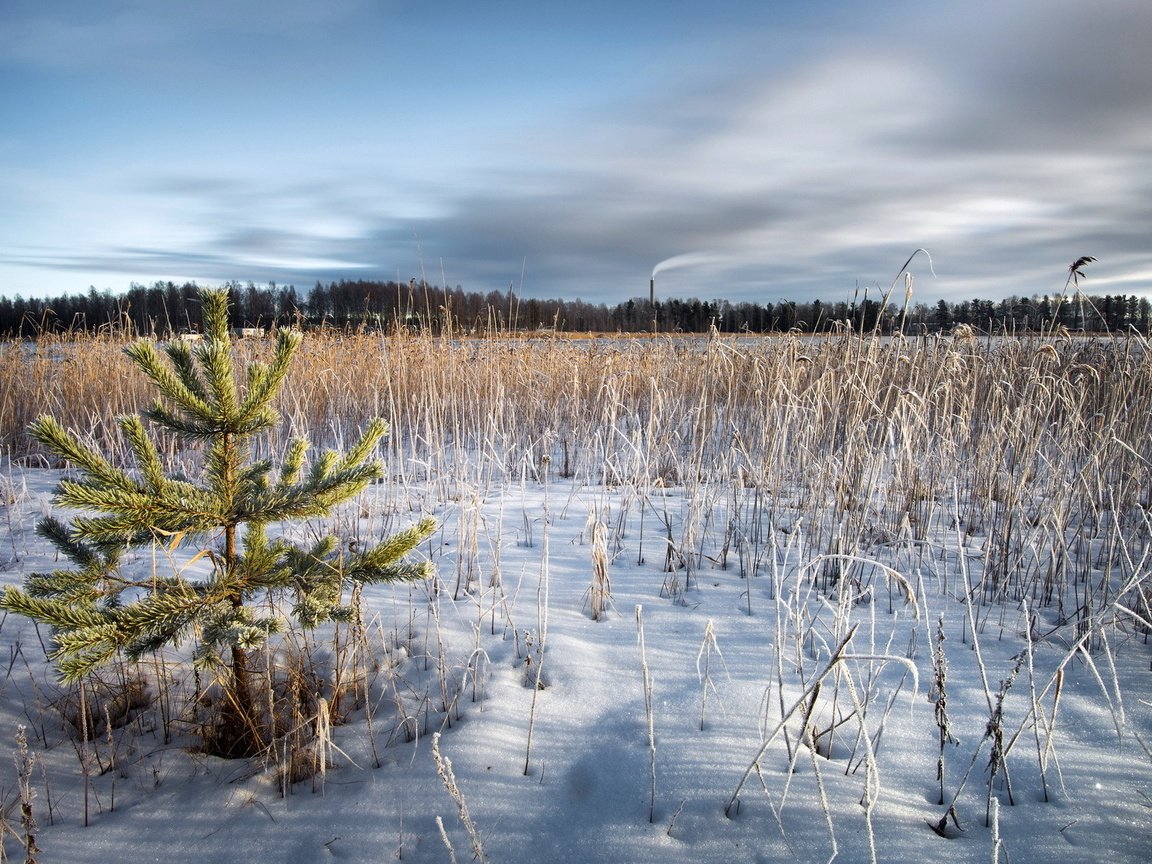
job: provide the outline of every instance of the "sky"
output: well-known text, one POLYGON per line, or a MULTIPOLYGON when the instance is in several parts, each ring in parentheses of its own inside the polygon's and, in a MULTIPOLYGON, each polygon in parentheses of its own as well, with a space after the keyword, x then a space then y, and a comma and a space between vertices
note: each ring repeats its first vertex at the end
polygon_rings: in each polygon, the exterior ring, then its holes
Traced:
POLYGON ((515 290, 523 296, 575 298, 611 304, 647 294, 655 270, 657 295, 766 302, 846 299, 890 288, 911 253, 913 303, 1061 292, 1072 260, 1094 255, 1082 286, 1092 293, 1152 294, 1152 5, 1145 0, 975 0, 966 3, 762 2, 393 2, 389 0, 136 0, 0 0, 0 295, 51 296, 168 280, 214 285, 233 280, 311 287, 317 280, 422 278, 471 291, 515 290))

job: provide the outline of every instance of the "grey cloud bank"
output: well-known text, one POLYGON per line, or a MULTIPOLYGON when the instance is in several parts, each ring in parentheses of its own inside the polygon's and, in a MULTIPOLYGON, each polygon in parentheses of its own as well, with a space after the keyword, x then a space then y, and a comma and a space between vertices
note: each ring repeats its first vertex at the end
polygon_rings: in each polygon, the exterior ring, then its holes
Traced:
MULTIPOLYGON (((708 255, 660 273, 661 293, 734 299, 842 299, 858 288, 887 285, 914 248, 930 250, 937 275, 914 265, 916 300, 1058 292, 1069 262, 1086 253, 1098 258, 1087 285, 1101 291, 1152 293, 1152 60, 1144 44, 1152 31, 1152 4, 1036 2, 974 3, 953 11, 904 6, 874 17, 856 13, 850 3, 825 27, 783 12, 780 28, 748 6, 695 38, 691 16, 680 34, 642 42, 643 20, 616 32, 608 49, 566 43, 555 14, 526 19, 493 53, 554 39, 561 84, 550 90, 546 46, 537 44, 516 76, 505 62, 489 66, 448 15, 436 20, 380 19, 410 35, 449 28, 448 44, 472 62, 420 76, 417 59, 433 65, 441 53, 400 55, 377 70, 350 54, 346 70, 317 71, 340 57, 340 44, 364 45, 350 30, 369 11, 351 2, 330 18, 296 8, 269 31, 295 52, 307 46, 301 28, 330 38, 297 76, 288 60, 261 52, 237 65, 218 54, 212 81, 237 74, 239 96, 222 89, 217 101, 189 97, 187 131, 167 125, 152 138, 135 118, 62 161, 26 157, 45 130, 25 120, 0 137, 0 167, 11 167, 0 193, 9 215, 0 217, 0 293, 53 293, 163 278, 295 282, 421 276, 482 292, 514 283, 528 295, 574 297, 611 303, 644 294, 657 263, 693 251, 708 255), (260 59, 272 63, 254 85, 243 77, 260 59), (409 79, 419 84, 419 99, 404 94, 409 79), (258 97, 263 86, 280 119, 258 97)), ((183 43, 172 31, 123 7, 121 40, 156 41, 178 56, 183 43)), ((194 43, 217 31, 250 38, 260 29, 251 14, 235 30, 211 3, 194 43)), ((139 111, 175 94, 164 83, 142 93, 139 111)), ((74 74, 32 70, 30 80, 74 74)))

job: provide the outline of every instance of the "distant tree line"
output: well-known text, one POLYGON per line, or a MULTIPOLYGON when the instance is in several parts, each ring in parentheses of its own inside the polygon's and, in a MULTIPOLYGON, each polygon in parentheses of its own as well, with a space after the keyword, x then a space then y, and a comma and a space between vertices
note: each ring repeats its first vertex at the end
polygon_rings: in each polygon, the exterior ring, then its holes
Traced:
MULTIPOLYGON (((940 300, 933 306, 918 304, 905 308, 868 298, 832 303, 822 301, 765 303, 718 300, 633 298, 613 306, 574 300, 522 298, 514 291, 469 292, 417 281, 342 280, 325 285, 318 282, 304 294, 292 286, 229 283, 231 325, 235 328, 316 327, 429 330, 435 333, 536 332, 706 332, 713 327, 724 333, 819 332, 842 330, 921 333, 947 331, 964 324, 983 332, 1034 332, 1055 326, 1086 332, 1150 332, 1152 305, 1145 297, 1082 294, 953 302, 940 300)), ((29 338, 46 333, 110 331, 163 338, 198 329, 201 316, 198 285, 158 282, 148 286, 133 283, 125 294, 98 290, 51 298, 0 297, 0 336, 29 338)))

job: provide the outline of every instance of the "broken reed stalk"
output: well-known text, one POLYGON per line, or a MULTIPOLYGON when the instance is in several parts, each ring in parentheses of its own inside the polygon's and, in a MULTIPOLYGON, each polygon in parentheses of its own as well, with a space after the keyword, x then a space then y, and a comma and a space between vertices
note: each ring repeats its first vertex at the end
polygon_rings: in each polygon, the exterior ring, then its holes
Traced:
POLYGON ((715 637, 714 627, 712 619, 707 619, 704 638, 696 660, 697 672, 702 685, 700 719, 699 727, 702 732, 705 727, 705 716, 707 696, 709 687, 715 690, 715 686, 711 680, 710 671, 711 654, 714 650, 722 659, 715 637), (703 660, 703 669, 701 669, 701 660, 703 660))
POLYGON ((83 679, 78 684, 79 693, 81 734, 80 755, 83 777, 83 821, 85 828, 90 826, 90 795, 92 760, 89 748, 89 725, 91 718, 89 714, 86 697, 86 689, 83 679))
POLYGON ((607 527, 601 519, 595 517, 592 532, 592 582, 590 590, 591 612, 593 620, 601 622, 606 614, 608 604, 611 599, 611 584, 608 572, 609 560, 607 542, 607 527))
POLYGON ((754 757, 742 776, 725 809, 726 816, 732 819, 739 809, 740 794, 752 774, 759 770, 761 760, 769 747, 797 711, 808 702, 814 692, 821 686, 823 681, 839 664, 859 625, 854 623, 847 633, 836 646, 822 671, 811 679, 804 691, 783 714, 771 732, 764 739, 754 757))
MULTIPOLYGON (((432 753, 438 775, 457 808, 459 819, 468 835, 474 859, 484 864, 487 860, 479 832, 472 820, 466 801, 457 783, 450 759, 442 755, 439 748, 441 733, 437 732, 432 735, 432 753)), ((451 849, 441 822, 439 824, 441 834, 447 846, 451 849)))
MULTIPOLYGON (((547 497, 545 497, 544 518, 544 527, 542 540, 541 577, 537 592, 538 644, 536 655, 535 671, 523 771, 524 776, 529 776, 530 762, 538 698, 545 685, 542 675, 546 644, 550 587, 549 570, 550 538, 549 539, 547 497)), ((529 648, 526 662, 531 662, 532 652, 529 648)))
POLYGON ((1043 799, 1046 803, 1050 801, 1044 750, 1040 736, 1041 725, 1045 726, 1048 739, 1051 740, 1051 730, 1047 728, 1047 719, 1039 704, 1035 682, 1033 641, 1032 636, 1033 620, 1030 608, 1025 600, 1023 611, 1025 622, 1026 655, 1031 709, 1035 719, 1032 725, 1036 750, 1042 785, 1043 799))
POLYGON ((18 725, 16 734, 17 750, 15 756, 20 805, 21 841, 25 851, 25 864, 36 864, 36 854, 42 851, 37 844, 36 838, 38 830, 32 804, 35 797, 35 791, 32 786, 32 775, 36 762, 36 756, 29 750, 24 725, 18 725))
POLYGON ((947 710, 947 662, 944 651, 944 620, 942 614, 938 620, 936 635, 936 647, 933 656, 934 681, 930 697, 934 703, 934 717, 939 733, 939 748, 937 764, 937 778, 939 785, 939 804, 944 804, 945 797, 944 774, 944 753, 948 743, 959 744, 952 733, 947 710))
POLYGON ((457 864, 457 860, 454 849, 449 838, 441 815, 435 816, 435 823, 437 827, 439 835, 448 852, 450 864, 457 864))
POLYGON ((992 864, 1000 864, 1002 843, 1000 833, 999 810, 999 800, 994 798, 991 803, 992 864))
MULTIPOLYGON (((1003 702, 1023 664, 1023 656, 1017 656, 1014 668, 1008 677, 1002 680, 982 736, 973 753, 972 758, 952 798, 940 819, 932 828, 941 836, 946 836, 947 821, 951 818, 957 825, 959 821, 956 807, 957 801, 969 778, 974 767, 978 761, 986 741, 992 741, 992 750, 988 764, 989 772, 988 776, 985 826, 990 826, 993 797, 993 786, 995 778, 1002 770, 1007 778, 1006 756, 1011 747, 1004 747, 1003 732, 1003 702)), ((1009 797, 1011 802, 1011 788, 1009 783, 1009 797)))
POLYGON ((642 605, 637 605, 635 611, 637 626, 645 705, 647 733, 650 758, 650 794, 649 823, 655 823, 655 806, 657 783, 656 779, 657 765, 657 755, 654 728, 654 715, 653 694, 649 667, 647 661, 642 612, 642 605))
POLYGON ((832 848, 831 854, 828 861, 833 861, 838 855, 839 850, 833 824, 832 816, 820 768, 816 742, 813 736, 813 726, 806 722, 804 729, 804 736, 807 740, 808 749, 815 779, 822 813, 824 817, 832 848))

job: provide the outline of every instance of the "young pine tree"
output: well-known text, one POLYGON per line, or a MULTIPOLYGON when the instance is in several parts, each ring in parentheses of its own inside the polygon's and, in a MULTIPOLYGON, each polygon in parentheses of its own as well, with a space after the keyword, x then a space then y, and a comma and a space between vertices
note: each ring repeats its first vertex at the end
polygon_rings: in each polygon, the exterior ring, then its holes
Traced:
POLYGON ((46 415, 29 426, 33 438, 74 467, 76 477, 60 482, 55 503, 83 511, 70 525, 49 516, 37 528, 75 567, 28 576, 23 591, 9 586, 0 598, 0 607, 50 625, 54 632, 52 655, 65 681, 77 681, 99 665, 122 655, 131 659, 193 639, 195 661, 204 668, 222 669, 225 695, 218 728, 207 745, 220 755, 243 756, 259 752, 268 739, 252 687, 249 654, 285 625, 281 617, 254 602, 273 596, 288 598, 293 619, 304 628, 347 617, 353 611, 342 603, 346 590, 357 584, 428 577, 432 565, 403 563, 402 559, 435 529, 431 518, 355 554, 344 551, 336 537, 326 537, 308 549, 267 534, 270 523, 323 516, 382 476, 382 465, 370 457, 387 429, 382 420, 371 423, 358 443, 344 454, 329 451, 307 465, 307 442, 294 440, 277 470, 270 461, 252 461, 251 441, 278 422, 272 405, 302 338, 295 331, 279 330, 270 362, 249 365, 244 388, 237 384, 228 329, 228 296, 225 290, 203 291, 205 339, 194 347, 178 341, 165 346, 166 363, 151 343, 135 343, 125 351, 157 388, 162 398, 142 416, 186 442, 203 446, 203 474, 196 482, 167 474, 140 415, 118 417, 119 427, 135 461, 135 471, 121 470, 46 415), (199 580, 182 571, 139 578, 120 566, 126 551, 154 545, 196 548, 194 558, 209 562, 210 574, 199 580))

